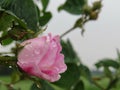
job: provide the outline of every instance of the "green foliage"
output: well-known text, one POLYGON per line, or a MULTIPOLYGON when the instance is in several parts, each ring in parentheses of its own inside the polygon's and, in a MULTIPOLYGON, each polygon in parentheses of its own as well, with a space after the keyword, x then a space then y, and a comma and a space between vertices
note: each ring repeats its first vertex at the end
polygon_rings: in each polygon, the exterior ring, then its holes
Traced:
POLYGON ((38 13, 36 12, 37 10, 36 11, 36 6, 33 1, 34 0, 3 0, 0 4, 1 8, 6 9, 4 10, 8 10, 15 14, 15 15, 21 19, 22 19, 26 22, 27 22, 28 27, 33 30, 37 30, 38 28, 38 24, 37 26, 38 22, 38 13))
POLYGON ((112 59, 103 59, 99 61, 99 62, 95 64, 97 68, 104 67, 111 67, 117 69, 119 68, 119 66, 118 62, 112 59))
POLYGON ((35 83, 32 85, 30 90, 55 90, 49 83, 45 81, 42 81, 40 82, 41 86, 39 88, 35 83))
MULTIPOLYGON (((41 26, 43 26, 47 24, 52 17, 52 14, 50 12, 46 11, 46 9, 49 3, 49 0, 41 0, 42 6, 43 6, 43 10, 40 10, 37 5, 32 1, 34 0, 0 0, 0 7, 3 9, 8 10, 18 17, 20 19, 24 21, 25 22, 26 22, 28 28, 36 32, 41 29, 41 26), (20 4, 21 3, 23 4, 20 4)), ((0 28, 2 25, 3 29, 1 27, 2 31, 5 27, 6 30, 8 28, 4 25, 8 25, 10 26, 12 21, 13 21, 15 20, 10 20, 14 18, 12 18, 5 16, 7 17, 2 17, 3 20, 0 20, 1 21, 4 21, 4 23, 2 22, 0 24, 0 28), (9 22, 6 22, 6 18, 7 20, 9 22)), ((20 26, 24 26, 24 24, 20 22, 19 21, 19 20, 17 21, 22 25, 20 26)))
POLYGON ((26 29, 27 27, 25 22, 20 19, 15 15, 9 11, 3 10, 5 9, 0 9, 0 25, 1 29, 0 30, 4 31, 11 27, 12 27, 14 22, 18 23, 20 26, 26 29), (2 27, 3 27, 3 28, 2 29, 2 27))
POLYGON ((62 52, 65 56, 65 62, 68 63, 76 63, 76 64, 80 63, 80 60, 77 54, 73 48, 73 47, 69 39, 66 41, 66 42, 62 40, 61 42, 62 46, 62 52))
MULTIPOLYGON (((116 87, 119 82, 120 76, 120 70, 119 72, 120 68, 119 57, 119 52, 117 49, 118 58, 116 59, 108 59, 108 58, 100 60, 99 62, 95 64, 97 68, 103 67, 104 71, 103 72, 106 78, 107 77, 109 79, 108 84, 105 88, 105 90, 109 90, 113 89, 114 90, 116 87), (112 68, 115 70, 110 69, 112 68)), ((100 78, 103 79, 105 78, 100 78)))
POLYGON ((112 72, 108 67, 104 67, 104 73, 108 78, 112 79, 112 72))
POLYGON ((12 16, 5 12, 0 10, 0 31, 4 31, 8 29, 10 29, 8 28, 12 26, 13 19, 14 20, 13 16, 12 16))
POLYGON ((67 71, 65 73, 61 74, 61 76, 60 80, 54 83, 52 83, 66 90, 71 90, 72 88, 72 86, 73 88, 75 84, 78 80, 79 82, 80 74, 79 68, 76 64, 72 63, 68 63, 67 66, 67 71))
POLYGON ((1 40, 1 43, 3 46, 11 44, 13 41, 11 38, 8 38, 7 31, 3 31, 2 36, 4 39, 5 40, 1 40), (6 37, 6 38, 5 39, 5 37, 6 37))
POLYGON ((93 3, 93 7, 92 10, 94 11, 98 9, 101 9, 102 6, 101 1, 96 1, 93 3))
POLYGON ((104 68, 104 72, 105 76, 109 78, 109 79, 113 79, 114 77, 111 69, 110 68, 110 67, 115 69, 115 70, 119 69, 120 66, 118 62, 112 59, 111 59, 105 58, 107 59, 103 59, 99 61, 99 62, 95 64, 97 68, 103 67, 104 68))
POLYGON ((18 72, 13 72, 11 76, 11 83, 15 83, 19 81, 20 80, 20 76, 18 72))
POLYGON ((82 10, 82 9, 85 4, 87 4, 87 0, 66 0, 66 2, 58 8, 58 11, 63 10, 64 10, 70 13, 70 14, 79 15, 84 12, 82 10))
MULTIPOLYGON (((8 31, 9 31, 13 28, 14 24, 17 24, 19 27, 24 29, 25 30, 26 29, 27 31, 27 27, 26 24, 13 14, 11 12, 3 10, 2 8, 0 11, 0 30, 2 33, 1 37, 0 38, 0 43, 3 45, 8 45, 13 42, 13 39, 8 35, 8 31)), ((14 34, 16 35, 16 33, 11 33, 14 34)))
POLYGON ((82 64, 81 63, 79 67, 81 76, 82 76, 89 81, 92 82, 92 76, 90 71, 88 67, 82 64))
POLYGON ((2 40, 1 44, 4 46, 11 44, 13 41, 11 38, 7 38, 9 39, 2 40))
POLYGON ((43 12, 43 15, 39 17, 39 21, 41 26, 47 25, 46 24, 52 17, 52 16, 51 12, 43 12))
POLYGON ((46 11, 46 9, 49 3, 49 0, 41 0, 42 5, 43 7, 43 11, 46 11))
POLYGON ((9 68, 3 65, 0 65, 0 76, 6 76, 11 74, 12 73, 12 69, 9 68))
POLYGON ((41 0, 42 6, 43 8, 40 12, 40 10, 37 6, 37 10, 39 18, 38 18, 40 26, 44 26, 45 25, 49 22, 52 17, 52 13, 50 11, 46 11, 46 9, 49 3, 49 0, 41 0))
POLYGON ((30 90, 41 90, 39 87, 38 88, 36 84, 33 84, 30 90))
POLYGON ((83 81, 81 79, 75 86, 73 90, 85 90, 83 81))

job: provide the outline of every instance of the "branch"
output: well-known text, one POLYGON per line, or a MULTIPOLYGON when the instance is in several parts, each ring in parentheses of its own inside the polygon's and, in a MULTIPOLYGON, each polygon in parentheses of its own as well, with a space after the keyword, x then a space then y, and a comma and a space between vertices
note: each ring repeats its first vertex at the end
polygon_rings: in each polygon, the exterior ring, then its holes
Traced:
POLYGON ((116 77, 115 79, 111 80, 106 89, 104 90, 109 90, 115 86, 119 79, 116 77))
POLYGON ((76 27, 73 27, 71 28, 65 32, 60 36, 60 38, 64 37, 64 36, 74 30, 76 27))
POLYGON ((107 90, 104 88, 94 80, 93 81, 94 85, 95 85, 102 90, 107 90))
POLYGON ((83 35, 84 31, 85 31, 84 28, 84 24, 88 22, 90 19, 91 18, 87 18, 87 17, 83 15, 83 16, 76 21, 73 27, 68 30, 61 35, 60 38, 64 37, 66 35, 78 27, 79 28, 83 29, 82 30, 81 34, 83 35))
POLYGON ((7 56, 0 56, 0 64, 5 65, 16 66, 17 59, 15 58, 17 57, 7 56))

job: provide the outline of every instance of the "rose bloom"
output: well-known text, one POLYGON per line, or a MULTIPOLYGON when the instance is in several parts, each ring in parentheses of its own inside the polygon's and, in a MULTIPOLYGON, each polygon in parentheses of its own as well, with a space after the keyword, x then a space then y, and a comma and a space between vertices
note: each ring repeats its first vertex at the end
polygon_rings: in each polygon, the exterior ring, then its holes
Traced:
POLYGON ((21 49, 19 53, 18 54, 18 61, 17 63, 20 68, 27 73, 31 75, 36 76, 43 79, 47 80, 51 82, 54 82, 60 79, 60 73, 62 73, 66 71, 67 67, 65 63, 64 62, 64 55, 60 53, 62 49, 60 43, 60 37, 58 35, 53 37, 52 37, 50 33, 48 36, 44 36, 32 39, 27 40, 22 43, 21 42, 21 46, 24 46, 22 50, 21 49))

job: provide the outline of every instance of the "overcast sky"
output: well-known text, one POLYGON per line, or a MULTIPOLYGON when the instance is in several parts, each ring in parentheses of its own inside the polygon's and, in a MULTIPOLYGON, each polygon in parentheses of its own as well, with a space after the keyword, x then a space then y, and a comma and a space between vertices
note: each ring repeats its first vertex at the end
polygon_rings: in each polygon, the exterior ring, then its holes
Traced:
MULTIPOLYGON (((103 0, 103 7, 100 15, 98 20, 87 23, 85 27, 86 31, 84 34, 84 37, 82 37, 80 33, 80 29, 77 29, 74 31, 65 36, 64 39, 70 38, 69 39, 71 40, 76 51, 84 64, 88 65, 90 68, 94 68, 94 63, 101 59, 106 58, 104 57, 115 58, 117 57, 116 51, 116 47, 120 49, 120 9, 120 0, 103 0)), ((52 11, 53 15, 53 17, 51 21, 49 22, 48 27, 45 33, 52 32, 55 36, 55 34, 59 34, 60 35, 67 30, 73 25, 75 21, 78 17, 67 13, 65 11, 61 11, 59 14, 57 11, 57 7, 61 4, 63 4, 65 0, 50 0, 50 4, 49 5, 48 10, 52 11)), ((2 47, 0 45, 0 51, 3 51, 2 47)), ((91 3, 95 0, 89 0, 90 4, 91 3)))
MULTIPOLYGON (((105 58, 105 57, 112 58, 116 58, 117 56, 116 52, 116 48, 119 48, 120 50, 120 9, 120 0, 103 0, 103 7, 100 15, 98 20, 87 23, 85 27, 86 31, 84 34, 84 37, 82 37, 80 33, 80 29, 77 29, 74 31, 65 36, 64 39, 69 38, 72 42, 74 46, 75 49, 79 55, 83 63, 87 65, 91 68, 95 68, 93 64, 99 60, 105 58)), ((47 31, 45 33, 51 32, 55 34, 61 34, 70 28, 74 23, 78 16, 74 16, 65 12, 66 11, 61 11, 59 14, 57 11, 57 7, 65 1, 66 0, 49 0, 51 1, 49 6, 48 9, 49 11, 50 9, 53 13, 53 17, 49 24, 48 25, 47 31)), ((95 0, 89 0, 90 4, 91 3, 95 0)))

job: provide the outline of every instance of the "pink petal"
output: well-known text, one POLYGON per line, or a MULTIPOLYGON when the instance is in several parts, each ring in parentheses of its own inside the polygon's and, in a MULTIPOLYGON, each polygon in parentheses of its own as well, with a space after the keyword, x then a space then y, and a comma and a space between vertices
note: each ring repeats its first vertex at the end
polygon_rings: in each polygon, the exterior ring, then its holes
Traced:
POLYGON ((49 46, 49 49, 45 56, 44 56, 40 62, 41 63, 39 63, 41 68, 50 67, 51 67, 52 64, 54 64, 56 56, 56 54, 58 50, 58 48, 55 42, 53 41, 52 40, 49 46))
POLYGON ((64 61, 64 55, 63 54, 59 54, 56 59, 56 61, 53 66, 57 68, 58 68, 59 73, 62 73, 66 71, 67 69, 67 67, 64 61))

